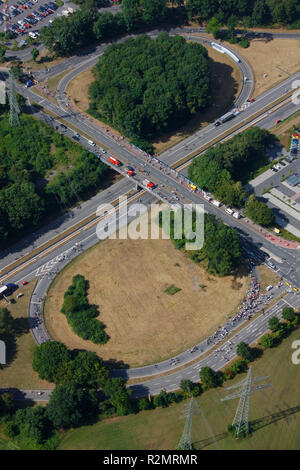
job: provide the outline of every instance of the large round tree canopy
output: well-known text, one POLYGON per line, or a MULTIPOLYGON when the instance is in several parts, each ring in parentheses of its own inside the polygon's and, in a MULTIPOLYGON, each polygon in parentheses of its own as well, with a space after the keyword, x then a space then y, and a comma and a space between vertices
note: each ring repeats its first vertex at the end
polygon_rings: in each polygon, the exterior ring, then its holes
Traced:
POLYGON ((160 33, 156 39, 143 35, 135 39, 129 38, 121 44, 111 45, 100 58, 94 69, 95 80, 89 87, 90 101, 90 111, 111 124, 129 137, 149 140, 166 130, 174 128, 192 115, 207 107, 210 102, 210 76, 207 51, 203 46, 193 43, 188 43, 180 36, 171 37, 166 33, 160 33))

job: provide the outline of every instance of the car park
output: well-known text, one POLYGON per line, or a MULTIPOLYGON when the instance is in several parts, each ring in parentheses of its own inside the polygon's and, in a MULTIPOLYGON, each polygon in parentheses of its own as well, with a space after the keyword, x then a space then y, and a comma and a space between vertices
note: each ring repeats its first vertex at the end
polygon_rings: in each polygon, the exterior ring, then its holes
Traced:
POLYGON ((46 17, 47 15, 47 14, 46 10, 42 7, 40 5, 39 10, 41 12, 42 16, 46 17))

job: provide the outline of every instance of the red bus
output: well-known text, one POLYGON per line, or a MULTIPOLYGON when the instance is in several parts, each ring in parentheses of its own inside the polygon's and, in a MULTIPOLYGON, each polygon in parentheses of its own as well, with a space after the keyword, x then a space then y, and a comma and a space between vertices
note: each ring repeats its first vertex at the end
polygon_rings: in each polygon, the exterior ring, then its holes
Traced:
POLYGON ((110 156, 109 159, 110 162, 117 166, 120 166, 121 164, 121 162, 114 157, 112 156, 110 156))

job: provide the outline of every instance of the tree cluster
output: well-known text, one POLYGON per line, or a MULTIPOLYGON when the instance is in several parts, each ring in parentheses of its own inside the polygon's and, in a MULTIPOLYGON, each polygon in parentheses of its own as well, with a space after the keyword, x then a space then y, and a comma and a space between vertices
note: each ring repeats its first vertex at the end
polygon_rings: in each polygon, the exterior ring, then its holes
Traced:
POLYGON ((33 367, 41 379, 56 383, 57 387, 51 396, 47 410, 47 415, 53 424, 54 428, 77 426, 89 421, 93 415, 97 416, 104 407, 111 413, 123 415, 133 412, 135 407, 130 395, 130 390, 126 389, 124 380, 120 378, 116 379, 109 378, 109 371, 101 359, 93 352, 88 351, 68 350, 65 345, 59 342, 47 341, 34 350, 33 367), (103 391, 104 397, 98 394, 99 389, 103 391), (105 398, 105 406, 102 405, 105 398))
POLYGON ((62 56, 69 55, 81 48, 90 44, 98 40, 105 41, 120 36, 127 32, 131 32, 139 28, 146 28, 152 25, 161 23, 166 18, 166 0, 124 0, 122 3, 122 11, 115 14, 108 12, 99 13, 95 7, 99 0, 77 0, 78 3, 83 3, 84 8, 75 12, 67 17, 55 18, 52 24, 51 28, 41 28, 41 39, 44 45, 57 54, 62 56))
POLYGON ((299 326, 300 322, 300 317, 298 313, 297 315, 291 307, 287 307, 282 310, 282 315, 283 321, 281 321, 276 317, 270 317, 268 324, 271 332, 264 335, 260 340, 260 344, 265 348, 271 348, 279 345, 285 337, 287 337, 293 330, 299 326))
POLYGON ((219 144, 214 147, 209 149, 204 155, 194 159, 188 170, 188 177, 200 187, 211 192, 222 202, 227 205, 237 207, 243 206, 246 196, 243 184, 247 182, 253 173, 256 170, 267 163, 266 150, 268 146, 274 142, 275 136, 266 130, 255 127, 254 127, 234 137, 227 142, 219 144))
MULTIPOLYGON (((222 276, 228 275, 238 268, 242 260, 242 252, 239 237, 236 230, 225 225, 221 220, 217 219, 211 214, 204 214, 204 243, 201 249, 187 251, 188 255, 194 262, 198 263, 202 261, 206 261, 206 267, 208 272, 222 276)), ((174 234, 175 226, 175 216, 173 210, 170 213, 170 237, 174 244, 175 248, 184 250, 186 243, 192 243, 193 240, 188 239, 184 230, 184 219, 182 219, 182 228, 181 239, 176 233, 176 239, 174 234)), ((198 229, 195 211, 192 215, 192 230, 194 233, 198 229)), ((159 223, 162 227, 162 213, 160 212, 159 223)))
POLYGON ((245 206, 246 210, 246 216, 256 223, 260 225, 268 227, 274 225, 275 221, 275 217, 273 211, 269 208, 265 202, 259 201, 253 193, 248 199, 245 206))
POLYGON ((96 344, 105 344, 108 340, 108 336, 104 330, 105 327, 103 323, 95 319, 98 315, 97 307, 89 305, 87 298, 87 283, 84 277, 79 274, 73 277, 71 286, 67 290, 64 295, 64 300, 61 312, 66 315, 68 322, 76 334, 85 340, 89 340, 96 344))
POLYGON ((207 50, 199 44, 188 43, 180 36, 171 37, 163 32, 154 40, 144 34, 135 39, 128 39, 122 43, 110 46, 100 58, 93 72, 96 80, 89 86, 90 104, 90 112, 109 123, 136 142, 149 141, 162 132, 174 128, 192 115, 208 106, 210 102, 210 76, 207 50))
POLYGON ((148 28, 164 21, 174 18, 177 23, 187 19, 208 23, 208 28, 214 35, 218 34, 223 24, 227 25, 230 37, 233 37, 234 27, 240 22, 244 28, 277 23, 293 24, 295 28, 299 27, 300 17, 300 8, 298 0, 242 0, 235 1, 229 0, 187 0, 186 4, 181 0, 172 0, 172 4, 180 8, 167 8, 167 0, 122 0, 122 11, 114 15, 109 12, 99 13, 97 9, 102 4, 101 0, 75 0, 83 7, 68 17, 55 18, 51 28, 41 28, 41 40, 51 51, 61 55, 69 55, 83 47, 91 44, 97 40, 109 40, 125 33, 148 28))
POLYGON ((291 24, 300 19, 300 6, 298 0, 239 0, 235 1, 229 0, 187 0, 186 7, 189 19, 196 19, 200 22, 208 22, 213 16, 217 21, 230 27, 233 21, 233 17, 250 27, 280 23, 287 24, 291 24))
POLYGON ((14 239, 26 231, 31 231, 40 224, 45 216, 60 210, 64 210, 80 198, 84 198, 101 185, 108 167, 101 162, 92 154, 73 142, 55 132, 48 126, 25 114, 20 115, 20 126, 11 127, 5 110, 3 107, 0 111, 4 113, 0 118, 0 242, 3 243, 7 240, 14 239))

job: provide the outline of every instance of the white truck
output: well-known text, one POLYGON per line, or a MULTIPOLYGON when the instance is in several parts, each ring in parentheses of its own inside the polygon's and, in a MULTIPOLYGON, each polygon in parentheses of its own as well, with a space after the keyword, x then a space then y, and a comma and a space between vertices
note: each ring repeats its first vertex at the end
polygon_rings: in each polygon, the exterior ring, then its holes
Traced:
POLYGON ((221 205, 221 203, 217 200, 213 200, 212 203, 214 205, 217 207, 220 207, 221 205))
POLYGON ((225 210, 229 215, 233 215, 234 211, 230 208, 226 208, 225 210))

